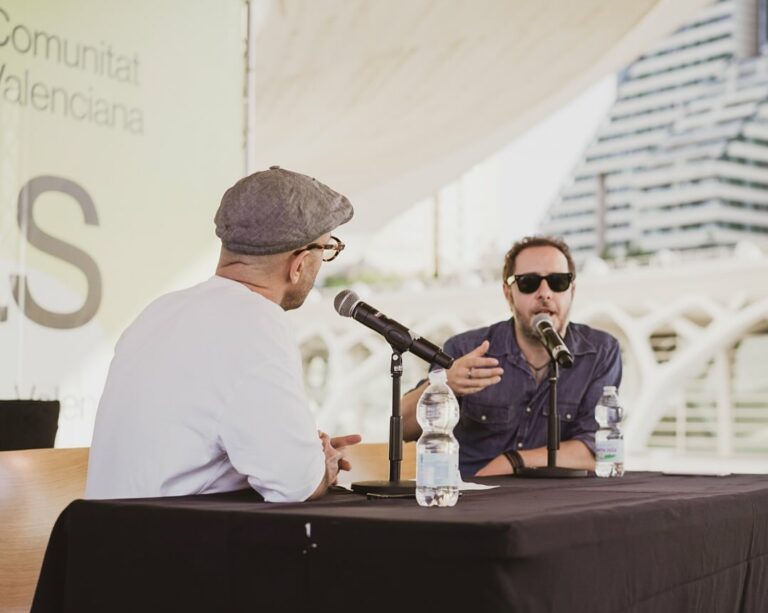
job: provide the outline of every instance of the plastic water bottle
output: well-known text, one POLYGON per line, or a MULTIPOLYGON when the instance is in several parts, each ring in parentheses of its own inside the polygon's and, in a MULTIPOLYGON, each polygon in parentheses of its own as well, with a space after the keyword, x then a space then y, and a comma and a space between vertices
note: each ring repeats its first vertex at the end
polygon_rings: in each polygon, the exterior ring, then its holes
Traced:
POLYGON ((621 477, 624 473, 624 442, 621 428, 623 416, 623 410, 620 404, 615 386, 606 386, 600 399, 595 409, 595 416, 600 428, 596 434, 596 476, 601 477, 621 477))
POLYGON ((417 420, 422 429, 422 434, 417 443, 416 497, 419 505, 446 507, 454 506, 458 500, 459 470, 459 444, 453 434, 453 430, 459 419, 459 407, 455 396, 447 383, 447 373, 441 369, 435 369, 429 375, 430 384, 420 398, 417 407, 417 420))

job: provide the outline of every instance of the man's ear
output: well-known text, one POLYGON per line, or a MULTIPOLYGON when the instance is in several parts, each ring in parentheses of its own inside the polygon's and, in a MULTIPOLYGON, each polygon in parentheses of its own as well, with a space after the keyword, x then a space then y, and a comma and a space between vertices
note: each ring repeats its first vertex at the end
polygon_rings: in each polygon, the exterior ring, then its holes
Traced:
POLYGON ((508 284, 504 282, 502 282, 502 287, 504 296, 508 304, 511 305, 513 304, 511 290, 508 284))
POLYGON ((310 255, 310 251, 304 251, 294 256, 289 260, 288 279, 291 284, 297 284, 300 279, 306 264, 306 258, 310 255))

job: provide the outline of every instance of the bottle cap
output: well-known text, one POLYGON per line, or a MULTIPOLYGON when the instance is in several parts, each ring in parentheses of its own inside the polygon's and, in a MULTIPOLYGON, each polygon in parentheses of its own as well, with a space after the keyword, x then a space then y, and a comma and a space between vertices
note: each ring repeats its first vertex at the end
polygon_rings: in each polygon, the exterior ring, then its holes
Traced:
POLYGON ((447 374, 445 370, 441 368, 433 369, 429 374, 429 380, 431 384, 438 383, 447 383, 447 374))

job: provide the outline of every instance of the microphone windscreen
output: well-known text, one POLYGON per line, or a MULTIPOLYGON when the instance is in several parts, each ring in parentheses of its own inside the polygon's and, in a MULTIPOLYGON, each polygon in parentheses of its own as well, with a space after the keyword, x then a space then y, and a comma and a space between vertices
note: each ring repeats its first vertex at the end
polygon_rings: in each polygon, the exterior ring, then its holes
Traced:
POLYGON ((351 290, 347 289, 342 291, 334 298, 334 308, 339 314, 345 317, 351 317, 355 307, 360 300, 357 294, 351 290))
POLYGON ((548 323, 552 326, 552 320, 548 313, 539 313, 533 317, 532 322, 531 320, 532 326, 536 329, 538 329, 539 325, 544 322, 548 323))

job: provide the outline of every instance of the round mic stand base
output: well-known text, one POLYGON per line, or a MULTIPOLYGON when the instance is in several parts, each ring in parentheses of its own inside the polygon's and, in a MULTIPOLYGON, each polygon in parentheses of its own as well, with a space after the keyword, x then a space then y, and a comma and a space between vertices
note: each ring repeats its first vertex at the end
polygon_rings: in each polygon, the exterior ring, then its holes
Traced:
POLYGON ((525 467, 516 469, 515 474, 516 477, 541 478, 563 478, 588 477, 588 471, 583 469, 576 469, 554 466, 547 466, 545 467, 525 467))
POLYGON ((394 496, 399 497, 415 497, 416 493, 416 488, 415 481, 402 480, 394 481, 367 481, 355 482, 351 484, 352 491, 359 494, 386 497, 394 496))

